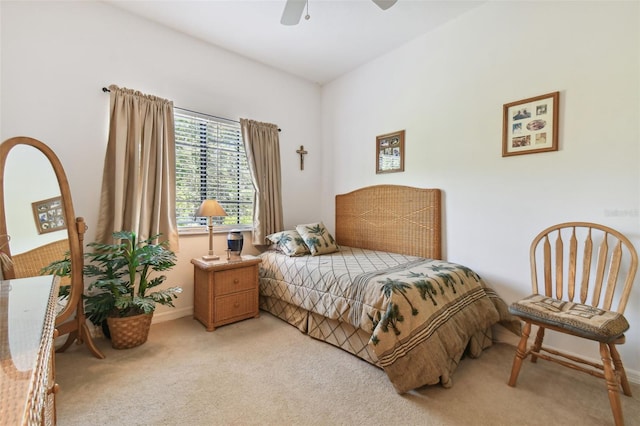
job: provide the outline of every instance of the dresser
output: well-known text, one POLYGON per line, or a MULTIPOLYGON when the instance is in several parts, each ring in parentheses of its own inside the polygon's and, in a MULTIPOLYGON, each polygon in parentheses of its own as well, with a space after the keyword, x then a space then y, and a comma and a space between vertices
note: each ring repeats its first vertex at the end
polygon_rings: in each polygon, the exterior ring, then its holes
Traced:
POLYGON ((259 316, 258 301, 258 270, 261 259, 254 256, 243 256, 238 260, 226 260, 206 261, 197 258, 190 260, 194 267, 194 318, 201 322, 208 331, 213 331, 217 327, 245 319, 259 316))
POLYGON ((51 276, 35 277, 0 281, 0 394, 2 398, 0 402, 0 425, 55 425, 55 394, 57 390, 54 372, 54 355, 53 340, 59 279, 51 276))

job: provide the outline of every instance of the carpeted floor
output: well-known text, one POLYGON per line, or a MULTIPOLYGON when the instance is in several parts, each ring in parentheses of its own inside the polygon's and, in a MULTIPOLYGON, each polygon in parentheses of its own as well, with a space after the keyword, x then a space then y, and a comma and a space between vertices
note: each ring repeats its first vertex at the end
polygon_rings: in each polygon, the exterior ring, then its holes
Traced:
MULTIPOLYGON (((478 359, 463 359, 453 378, 454 387, 428 386, 404 395, 397 395, 383 371, 337 348, 315 340, 267 313, 261 313, 261 317, 218 328, 215 332, 206 332, 202 325, 189 317, 153 325, 148 342, 138 348, 114 351, 107 340, 98 339, 97 343, 107 356, 102 360, 94 358, 84 346, 74 346, 56 357, 57 381, 61 387, 57 399, 58 425, 383 425, 535 425, 578 424, 582 426, 613 424, 604 381, 547 362, 525 363, 516 388, 506 386, 515 348, 504 344, 494 345, 478 359)), ((640 421, 640 386, 633 384, 634 398, 622 396, 623 411, 628 425, 640 421)))

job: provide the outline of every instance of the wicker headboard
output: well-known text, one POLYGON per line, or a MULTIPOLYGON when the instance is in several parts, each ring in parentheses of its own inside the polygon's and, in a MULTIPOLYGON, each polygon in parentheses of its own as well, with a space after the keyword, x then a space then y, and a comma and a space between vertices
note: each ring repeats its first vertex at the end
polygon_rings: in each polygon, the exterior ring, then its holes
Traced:
POLYGON ((441 191, 437 189, 425 189, 393 185, 379 185, 362 188, 345 194, 336 195, 335 237, 339 245, 386 251, 435 259, 441 259, 441 191))

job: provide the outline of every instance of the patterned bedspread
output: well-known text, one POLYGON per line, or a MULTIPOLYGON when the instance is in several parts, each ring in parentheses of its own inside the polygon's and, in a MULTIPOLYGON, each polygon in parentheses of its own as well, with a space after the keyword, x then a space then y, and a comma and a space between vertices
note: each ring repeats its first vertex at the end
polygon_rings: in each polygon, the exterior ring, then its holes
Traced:
POLYGON ((458 264, 391 253, 342 246, 339 252, 318 256, 290 257, 271 250, 261 255, 260 290, 262 295, 280 299, 288 303, 331 319, 346 322, 371 334, 369 344, 378 358, 378 363, 386 372, 397 391, 402 393, 426 384, 441 382, 445 386, 451 386, 450 375, 467 348, 471 350, 470 356, 478 356, 483 349, 468 347, 473 336, 486 330, 492 325, 500 321, 517 333, 519 324, 508 312, 506 304, 491 290, 475 272, 458 264))

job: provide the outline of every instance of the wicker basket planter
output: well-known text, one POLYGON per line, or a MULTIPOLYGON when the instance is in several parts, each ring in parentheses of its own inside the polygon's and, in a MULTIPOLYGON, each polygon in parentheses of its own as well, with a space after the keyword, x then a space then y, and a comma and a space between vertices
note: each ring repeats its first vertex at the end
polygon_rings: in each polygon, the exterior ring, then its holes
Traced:
POLYGON ((152 313, 119 318, 120 317, 108 317, 107 321, 111 337, 111 341, 113 349, 126 349, 135 347, 141 345, 146 342, 150 328, 151 321, 153 316, 153 311, 152 313))
POLYGON ((158 242, 159 235, 141 239, 134 231, 113 232, 113 244, 107 244, 95 242, 87 245, 94 250, 85 254, 85 258, 89 261, 84 269, 84 276, 96 278, 89 286, 90 294, 85 297, 85 311, 89 319, 95 324, 102 324, 106 318, 113 348, 120 349, 136 347, 146 342, 153 313, 157 304, 174 307, 173 301, 183 289, 179 287, 160 287, 166 280, 166 275, 150 275, 154 273, 167 271, 176 265, 176 254, 168 248, 169 241, 158 242), (123 313, 150 312, 150 314, 131 317, 122 317, 123 313))

